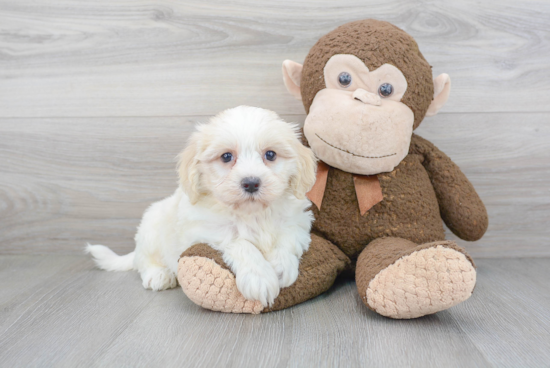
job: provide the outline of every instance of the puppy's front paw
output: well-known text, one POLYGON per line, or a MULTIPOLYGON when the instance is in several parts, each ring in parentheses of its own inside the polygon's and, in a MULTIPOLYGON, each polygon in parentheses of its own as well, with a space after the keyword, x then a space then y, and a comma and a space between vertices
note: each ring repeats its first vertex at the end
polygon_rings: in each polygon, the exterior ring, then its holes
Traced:
POLYGON ((158 291, 173 288, 177 285, 176 275, 171 271, 167 268, 155 267, 147 269, 141 273, 142 280, 142 284, 145 289, 150 289, 154 291, 158 291))
POLYGON ((259 265, 244 268, 238 271, 236 277, 237 288, 246 299, 251 300, 257 300, 261 302, 263 306, 272 305, 279 292, 279 284, 277 276, 269 264, 265 264, 263 268, 259 265))
POLYGON ((296 280, 298 276, 299 272, 299 259, 294 255, 290 253, 283 251, 279 250, 275 250, 269 255, 268 260, 272 266, 278 278, 280 288, 284 288, 289 286, 293 284, 296 280))

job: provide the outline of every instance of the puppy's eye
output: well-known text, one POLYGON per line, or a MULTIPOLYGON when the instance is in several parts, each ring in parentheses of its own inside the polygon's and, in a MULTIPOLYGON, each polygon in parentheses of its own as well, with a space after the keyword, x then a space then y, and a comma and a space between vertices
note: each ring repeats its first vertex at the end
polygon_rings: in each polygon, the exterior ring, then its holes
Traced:
POLYGON ((338 81, 341 86, 345 88, 349 86, 351 84, 352 80, 352 78, 350 74, 346 72, 341 72, 338 77, 338 81))
POLYGON ((273 151, 267 151, 265 154, 265 158, 269 161, 274 161, 276 158, 276 153, 273 151))
POLYGON ((221 155, 221 160, 226 163, 231 161, 233 159, 233 155, 229 152, 227 152, 221 155))
POLYGON ((379 95, 382 97, 386 97, 390 96, 393 92, 393 87, 392 85, 388 83, 383 83, 385 84, 380 85, 379 90, 379 95))

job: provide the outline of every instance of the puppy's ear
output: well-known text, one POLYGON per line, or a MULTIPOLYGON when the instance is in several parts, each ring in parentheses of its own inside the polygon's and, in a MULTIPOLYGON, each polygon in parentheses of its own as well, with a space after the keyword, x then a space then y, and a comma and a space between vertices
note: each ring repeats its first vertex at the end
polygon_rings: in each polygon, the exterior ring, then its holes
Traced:
POLYGON ((312 150, 306 147, 297 140, 294 145, 297 153, 297 172, 290 180, 290 185, 293 191, 293 194, 299 199, 304 199, 306 193, 314 186, 316 179, 317 160, 312 150))
POLYGON ((191 204, 195 204, 197 202, 200 195, 200 172, 198 168, 198 137, 199 139, 198 133, 195 133, 190 137, 188 145, 178 156, 178 168, 177 168, 180 184, 190 200, 191 204))

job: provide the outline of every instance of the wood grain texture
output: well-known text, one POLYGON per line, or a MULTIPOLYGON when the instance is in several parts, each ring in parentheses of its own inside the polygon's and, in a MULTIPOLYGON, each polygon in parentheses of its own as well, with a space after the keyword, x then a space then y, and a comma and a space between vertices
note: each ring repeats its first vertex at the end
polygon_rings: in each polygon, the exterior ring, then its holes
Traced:
POLYGON ((457 163, 473 184, 488 209, 489 217, 489 229, 480 241, 472 243, 462 241, 447 230, 447 237, 456 241, 470 251, 474 257, 550 256, 550 187, 548 183, 550 179, 550 114, 530 113, 510 114, 488 114, 445 114, 426 119, 416 133, 430 140, 457 163))
POLYGON ((550 359, 550 287, 548 283, 550 259, 523 259, 516 261, 494 259, 487 262, 485 260, 478 262, 478 283, 471 301, 455 309, 454 316, 460 328, 477 347, 480 352, 496 367, 539 367, 548 366, 550 359), (525 339, 523 334, 529 334, 529 338, 525 339))
POLYGON ((281 76, 281 64, 284 58, 302 62, 310 48, 319 37, 338 26, 352 20, 373 18, 390 21, 415 37, 428 61, 433 65, 435 75, 445 71, 453 78, 453 93, 444 112, 515 112, 550 111, 550 62, 550 2, 544 0, 440 1, 360 0, 246 1, 106 0, 45 0, 38 3, 28 0, 0 0, 0 117, 176 116, 209 115, 239 104, 248 104, 272 109, 282 114, 302 114, 304 108, 285 91, 281 76))
POLYGON ((550 259, 490 259, 485 257, 550 257, 550 40, 550 2, 545 0, 437 1, 312 0, 284 1, 68 0, 0 0, 0 367, 87 366, 297 367, 380 366, 444 367, 463 366, 544 367, 550 360, 550 286, 550 259), (310 47, 325 33, 346 22, 370 17, 390 21, 415 37, 435 74, 448 72, 454 81, 452 95, 442 114, 425 121, 416 133, 434 142, 464 170, 486 203, 490 217, 490 229, 480 242, 462 243, 477 260, 479 281, 473 297, 465 303, 438 314, 411 321, 392 321, 365 309, 352 282, 343 280, 322 296, 291 309, 260 316, 227 315, 205 311, 189 301, 179 289, 156 293, 143 290, 137 272, 109 273, 97 270, 81 253, 86 242, 103 243, 122 253, 132 251, 134 231, 146 206, 172 193, 176 186, 175 158, 197 122, 226 108, 244 104, 274 109, 289 121, 304 122, 303 107, 284 90, 280 67, 284 58, 302 62, 310 47))
MULTIPOLYGON (((206 121, 207 117, 185 118, 167 118, 98 118, 0 119, 0 232, 0 253, 6 254, 55 252, 79 254, 87 242, 105 244, 120 252, 129 252, 134 248, 133 236, 144 210, 153 202, 171 194, 176 189, 175 156, 183 148, 195 121, 206 121)), ((497 114, 442 114, 424 121, 417 133, 433 142, 460 166, 475 186, 488 209, 490 218, 489 230, 483 239, 475 243, 459 242, 476 257, 550 256, 550 186, 550 113, 501 113, 497 114)), ((304 115, 282 116, 288 121, 303 123, 304 115)))
POLYGON ((550 277, 550 259, 483 259, 478 262, 478 284, 474 295, 466 302, 449 310, 415 320, 390 320, 366 309, 360 300, 354 282, 341 280, 330 291, 315 299, 290 309, 257 316, 224 314, 207 311, 191 303, 179 289, 159 292, 143 291, 136 272, 111 273, 94 269, 91 261, 83 256, 0 256, 0 366, 18 366, 179 367, 337 367, 341 366, 386 367, 390 366, 435 367, 546 366, 550 358, 550 315, 548 311, 550 289, 545 281, 550 277))

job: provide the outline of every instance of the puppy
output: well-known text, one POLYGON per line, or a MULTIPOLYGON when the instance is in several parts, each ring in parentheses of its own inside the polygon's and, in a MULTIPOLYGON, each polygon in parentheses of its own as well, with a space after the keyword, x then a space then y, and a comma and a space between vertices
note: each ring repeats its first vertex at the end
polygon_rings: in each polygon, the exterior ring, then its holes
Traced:
POLYGON ((100 268, 113 271, 136 270, 140 273, 145 289, 162 290, 175 287, 178 259, 182 252, 197 243, 206 243, 222 253, 224 260, 236 276, 237 287, 246 299, 258 300, 265 306, 272 304, 280 289, 292 285, 297 278, 300 256, 309 248, 311 224, 314 216, 308 209, 310 202, 304 197, 315 181, 316 160, 312 151, 301 144, 297 125, 287 124, 273 112, 258 108, 242 106, 220 112, 207 124, 198 126, 196 132, 191 135, 187 148, 179 155, 179 186, 173 195, 150 206, 145 212, 135 237, 136 247, 134 252, 120 257, 103 245, 88 245, 86 251, 91 254, 100 268))

